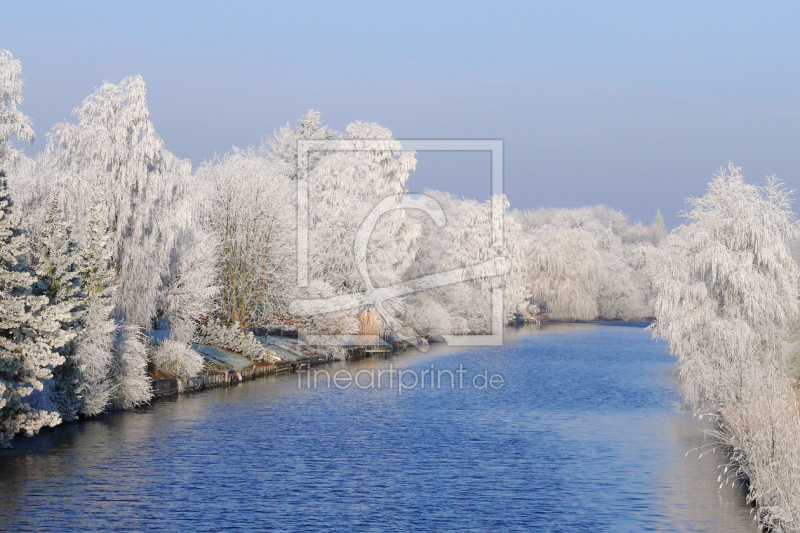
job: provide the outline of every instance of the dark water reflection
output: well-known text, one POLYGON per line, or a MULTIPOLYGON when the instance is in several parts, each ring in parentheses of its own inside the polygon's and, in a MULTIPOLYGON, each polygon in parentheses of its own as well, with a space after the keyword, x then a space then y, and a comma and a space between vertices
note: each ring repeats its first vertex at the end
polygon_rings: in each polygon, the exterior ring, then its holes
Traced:
POLYGON ((509 331, 503 348, 440 349, 336 367, 354 370, 394 368, 456 370, 462 363, 470 376, 483 371, 504 376, 506 385, 500 390, 455 389, 398 391, 394 389, 299 389, 296 375, 261 380, 161 402, 137 412, 107 415, 88 422, 63 426, 30 439, 18 439, 13 450, 0 452, 0 530, 168 530, 389 531, 757 531, 740 489, 716 485, 722 454, 685 453, 705 444, 701 423, 675 407, 680 399, 673 374, 674 362, 663 343, 656 343, 640 328, 563 325, 542 330, 509 331))

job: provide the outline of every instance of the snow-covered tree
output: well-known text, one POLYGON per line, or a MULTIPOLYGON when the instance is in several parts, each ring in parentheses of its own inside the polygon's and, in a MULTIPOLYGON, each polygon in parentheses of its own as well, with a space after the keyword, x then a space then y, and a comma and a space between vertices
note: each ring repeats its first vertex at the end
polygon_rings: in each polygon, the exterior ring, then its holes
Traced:
POLYGON ((76 243, 71 239, 69 230, 65 226, 57 200, 53 200, 48 211, 41 233, 34 238, 33 249, 34 269, 38 279, 35 292, 48 296, 54 305, 73 300, 78 290, 77 273, 80 261, 76 243))
MULTIPOLYGON (((62 316, 62 329, 74 332, 75 328, 79 325, 81 303, 78 298, 79 282, 79 275, 78 271, 80 259, 77 248, 64 224, 57 200, 51 203, 40 234, 34 238, 33 249, 34 270, 39 280, 33 288, 34 294, 47 296, 50 306, 62 316)), ((70 342, 58 350, 65 358, 65 362, 53 370, 53 379, 47 381, 43 394, 45 403, 55 407, 64 420, 73 420, 77 415, 81 406, 80 393, 80 371, 74 355, 74 343, 70 342)))
POLYGON ((96 202, 92 209, 92 215, 83 253, 80 284, 83 301, 83 312, 74 354, 79 374, 79 395, 81 400, 80 413, 90 416, 100 413, 109 405, 114 389, 112 374, 115 355, 113 351, 117 326, 112 316, 113 311, 112 296, 112 274, 110 270, 111 253, 108 247, 108 237, 107 219, 104 207, 100 202, 96 202))
POLYGON ((787 374, 786 358, 789 336, 800 319, 800 273, 787 244, 799 234, 788 192, 772 177, 763 188, 745 183, 739 168, 731 165, 716 175, 704 197, 692 199, 687 224, 674 230, 660 247, 652 250, 658 260, 653 262, 656 288, 654 333, 666 339, 678 359, 683 390, 690 404, 715 418, 719 428, 717 436, 733 450, 734 475, 745 474, 749 480, 749 499, 757 501, 760 519, 774 531, 796 531, 800 525, 800 424, 792 381, 787 374))
POLYGON ((171 251, 168 269, 162 279, 163 288, 160 292, 158 305, 161 315, 167 322, 172 340, 186 344, 197 342, 197 322, 201 317, 213 314, 216 309, 215 298, 219 293, 217 250, 213 237, 204 227, 197 223, 192 225, 187 224, 181 229, 176 231, 176 237, 171 251))
MULTIPOLYGON (((300 292, 301 297, 320 298, 366 290, 365 278, 358 266, 361 255, 356 253, 356 237, 373 209, 385 199, 406 192, 405 184, 416 163, 413 151, 404 151, 389 130, 373 123, 355 122, 347 126, 346 133, 337 140, 347 141, 346 150, 310 151, 309 163, 307 180, 308 200, 308 289, 300 292)), ((369 234, 364 257, 372 286, 379 287, 399 282, 414 259, 412 244, 419 234, 418 228, 404 210, 390 210, 379 218, 369 234)), ((311 317, 307 324, 309 329, 327 333, 358 333, 358 322, 354 318, 366 308, 359 308, 311 317)))
MULTIPOLYGON (((161 278, 167 267, 176 227, 171 212, 177 195, 183 190, 191 169, 191 163, 179 159, 166 150, 148 117, 145 83, 140 76, 125 79, 118 85, 106 82, 82 103, 74 112, 79 118, 78 124, 65 123, 56 125, 49 137, 49 146, 60 162, 62 170, 70 172, 93 189, 101 191, 107 211, 110 236, 109 243, 116 280, 114 298, 116 317, 148 329, 158 312, 157 304, 162 282, 161 278)), ((79 192, 86 188, 79 184, 68 184, 79 192)))
POLYGON ((539 229, 533 234, 527 255, 528 261, 528 277, 533 303, 546 310, 549 317, 558 320, 591 320, 597 317, 598 311, 597 306, 600 256, 596 248, 596 242, 590 233, 576 229, 566 229, 548 225, 539 229))
POLYGON ((598 317, 609 320, 640 320, 652 317, 652 287, 645 270, 644 257, 641 251, 645 246, 644 244, 626 245, 620 236, 610 232, 599 249, 600 259, 597 302, 598 306, 598 317))
POLYGON ((139 327, 131 324, 120 324, 118 328, 114 346, 115 357, 112 372, 114 383, 114 390, 112 396, 112 404, 115 408, 124 410, 131 409, 148 402, 152 397, 151 380, 147 373, 148 359, 146 340, 139 327))
MULTIPOLYGON (((404 278, 409 279, 468 267, 501 257, 508 258, 512 269, 503 276, 487 276, 442 287, 408 298, 405 303, 407 320, 430 334, 459 334, 463 333, 486 334, 492 331, 492 309, 490 293, 493 289, 503 287, 505 320, 513 318, 519 304, 529 298, 524 281, 521 277, 523 260, 523 237, 514 216, 506 212, 504 218, 504 238, 502 247, 493 247, 492 220, 492 201, 481 202, 457 197, 445 192, 426 190, 424 194, 432 199, 442 208, 446 221, 440 228, 427 213, 411 212, 407 215, 416 220, 420 227, 420 235, 412 248, 414 263, 407 269, 404 278), (423 327, 421 317, 430 317, 432 324, 423 327), (425 310, 429 301, 438 302, 438 306, 425 310)), ((505 197, 497 198, 507 211, 508 202, 505 197)))
MULTIPOLYGON (((356 123, 350 125, 344 138, 365 148, 345 151, 312 150, 309 154, 309 289, 297 292, 296 212, 297 186, 297 141, 302 140, 328 140, 335 133, 319 124, 319 114, 312 111, 303 118, 299 129, 283 128, 258 149, 236 150, 200 168, 197 175, 208 194, 206 226, 216 239, 220 273, 219 312, 227 323, 237 323, 243 328, 289 317, 288 304, 297 296, 319 296, 357 289, 362 286, 354 255, 352 243, 361 224, 375 205, 386 197, 404 191, 404 184, 415 161, 413 154, 401 150, 389 131, 374 124, 356 123), (363 141, 378 142, 380 149, 363 141)), ((377 284, 399 280, 413 258, 408 246, 415 237, 414 229, 404 225, 404 213, 392 212, 383 217, 370 239, 369 262, 377 284)), ((343 311, 340 317, 318 317, 313 328, 328 330, 322 323, 356 325, 354 317, 361 309, 343 311)))
POLYGON ((292 195, 288 177, 277 175, 273 164, 252 149, 247 151, 235 150, 214 162, 205 164, 198 172, 198 178, 209 191, 204 226, 214 239, 219 285, 217 304, 222 318, 229 323, 238 323, 242 329, 262 324, 271 311, 280 312, 274 307, 276 289, 285 283, 287 277, 283 268, 290 255, 294 210, 292 206, 297 194, 292 195))
POLYGON ((612 234, 624 237, 629 230, 627 218, 621 211, 603 205, 575 208, 544 208, 520 213, 520 224, 529 230, 534 230, 547 225, 567 229, 580 229, 592 235, 598 243, 607 235, 610 228, 612 234))
POLYGON ((663 217, 660 212, 658 209, 651 226, 652 232, 652 238, 653 244, 657 246, 666 236, 667 234, 663 217))
MULTIPOLYGON (((273 136, 265 139, 258 151, 258 155, 266 159, 272 168, 275 174, 291 181, 298 179, 298 141, 331 140, 337 133, 326 126, 321 126, 321 114, 311 109, 300 121, 300 127, 296 129, 287 124, 279 129, 273 136)), ((313 169, 325 152, 316 150, 308 153, 307 169, 313 169)))
MULTIPOLYGON (((580 300, 588 303, 589 294, 596 292, 596 316, 609 319, 640 320, 651 317, 653 290, 646 268, 648 255, 645 251, 653 246, 653 228, 639 224, 628 224, 627 217, 617 210, 602 205, 570 209, 538 209, 533 211, 515 212, 513 217, 518 221, 524 239, 534 242, 538 233, 548 227, 547 231, 554 234, 568 229, 574 235, 583 234, 582 242, 593 241, 597 260, 585 265, 581 260, 564 262, 563 268, 576 268, 579 270, 562 272, 565 280, 583 280, 584 286, 580 300), (596 291, 592 287, 592 272, 597 272, 596 291)), ((560 242, 557 238, 545 239, 546 244, 540 243, 535 245, 551 259, 560 254, 584 253, 572 248, 568 242, 560 242)), ((579 294, 573 290, 571 297, 567 294, 575 288, 572 283, 547 289, 554 297, 560 292, 564 298, 573 298, 579 294)), ((593 314, 591 309, 584 309, 574 316, 570 315, 572 306, 567 306, 560 319, 585 319, 593 314)), ((526 275, 529 282, 537 276, 537 268, 528 271, 526 275)), ((546 305, 546 300, 537 303, 546 305)), ((558 268, 551 273, 559 272, 558 268)))
MULTIPOLYGON (((365 289, 362 278, 356 266, 354 243, 357 232, 368 215, 379 202, 390 196, 406 192, 405 184, 416 164, 415 152, 402 150, 400 143, 393 138, 391 131, 376 124, 358 121, 347 126, 343 140, 352 141, 353 150, 338 150, 324 153, 314 168, 309 171, 308 182, 309 212, 309 280, 319 280, 329 285, 335 293, 352 292, 365 289)), ((370 237, 367 254, 371 278, 377 287, 399 281, 413 260, 411 245, 419 235, 419 230, 403 210, 394 210, 382 216, 370 237)))
POLYGON ((67 319, 59 306, 50 306, 48 296, 33 296, 32 290, 37 281, 36 277, 23 268, 18 259, 25 255, 27 243, 20 229, 21 214, 11 202, 5 179, 0 171, 0 299, 2 303, 0 307, 0 447, 7 446, 16 433, 35 434, 43 426, 52 426, 61 422, 58 413, 32 407, 25 399, 35 390, 42 391, 43 381, 52 378, 52 368, 63 363, 65 358, 56 351, 71 340, 73 334, 60 328, 67 319))
POLYGON ((680 361, 688 398, 695 405, 718 405, 732 399, 717 396, 727 389, 714 380, 733 373, 740 380, 750 358, 755 354, 781 365, 784 360, 788 330, 800 317, 798 283, 800 273, 787 244, 797 233, 788 194, 773 177, 761 188, 745 183, 739 169, 731 164, 726 171, 721 171, 709 185, 709 191, 705 196, 691 200, 692 209, 687 216, 690 224, 679 228, 667 238, 665 253, 660 254, 655 277, 658 290, 654 331, 669 341, 680 361), (723 339, 736 335, 736 343, 732 345, 723 339))
POLYGON ((226 321, 247 328, 256 323, 260 308, 266 300, 273 278, 281 268, 288 255, 285 238, 276 232, 276 220, 282 207, 269 186, 271 168, 266 161, 252 153, 234 152, 224 157, 216 167, 206 167, 204 177, 212 184, 214 192, 206 223, 217 243, 220 281, 220 289, 218 299, 219 309, 226 321))
MULTIPOLYGON (((45 230, 45 224, 54 201, 58 203, 58 207, 62 213, 65 225, 70 228, 70 236, 80 247, 85 231, 83 219, 88 217, 90 205, 84 201, 84 197, 92 198, 93 190, 89 189, 77 191, 73 194, 70 190, 75 182, 73 175, 63 171, 55 157, 46 151, 42 151, 31 158, 24 157, 19 159, 9 174, 8 182, 9 190, 16 204, 23 212, 23 229, 30 236, 33 246, 45 230)), ((32 255, 27 258, 30 263, 35 263, 35 259, 32 255)))
POLYGON ((9 140, 12 135, 32 143, 34 139, 34 132, 31 125, 31 119, 16 108, 23 100, 22 88, 24 82, 20 79, 21 69, 21 64, 19 60, 14 60, 10 52, 0 49, 0 170, 5 169, 8 163, 13 163, 18 159, 20 154, 11 145, 9 140))

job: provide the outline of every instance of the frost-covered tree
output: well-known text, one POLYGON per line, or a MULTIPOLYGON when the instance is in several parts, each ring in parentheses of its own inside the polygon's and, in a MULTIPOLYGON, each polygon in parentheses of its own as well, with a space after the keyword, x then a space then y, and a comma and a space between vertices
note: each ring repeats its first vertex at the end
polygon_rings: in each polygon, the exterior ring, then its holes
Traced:
POLYGON ((199 221, 203 207, 203 192, 190 177, 190 162, 179 160, 166 150, 148 118, 145 85, 140 77, 126 78, 118 85, 106 83, 75 109, 79 124, 60 124, 54 127, 46 152, 16 165, 12 187, 26 211, 24 228, 34 236, 42 232, 50 200, 58 200, 76 242, 85 247, 91 221, 89 216, 99 191, 106 208, 112 269, 117 290, 114 294, 115 318, 150 329, 155 318, 163 318, 177 335, 188 340, 194 331, 185 325, 212 310, 216 279, 212 255, 207 251, 214 245, 199 221))
MULTIPOLYGON (((275 174, 291 181, 298 179, 298 148, 297 144, 299 140, 311 141, 318 140, 331 140, 337 133, 326 126, 321 125, 321 114, 311 109, 300 121, 300 126, 296 129, 287 124, 281 128, 271 137, 265 139, 258 151, 258 155, 266 159, 272 168, 275 174)), ((325 152, 315 150, 308 153, 308 169, 313 169, 325 152)))
POLYGON ((74 299, 78 289, 77 283, 79 262, 78 252, 76 243, 71 239, 69 230, 65 226, 57 200, 53 200, 48 211, 41 233, 37 235, 33 244, 34 269, 38 279, 35 292, 48 296, 52 304, 60 304, 74 299))
POLYGON ((657 288, 655 332, 668 340, 679 359, 688 398, 695 405, 718 405, 732 399, 717 396, 728 389, 715 381, 720 376, 735 375, 740 382, 747 370, 747 361, 757 353, 765 360, 783 365, 785 355, 788 330, 800 317, 798 283, 800 272, 792 259, 788 243, 797 233, 788 194, 774 178, 768 179, 766 186, 761 188, 744 182, 740 169, 731 164, 726 171, 721 171, 709 185, 709 191, 705 196, 691 200, 692 209, 687 215, 690 224, 679 228, 666 239, 666 252, 659 255, 655 276, 657 288), (731 335, 736 337, 734 344, 726 344, 731 335))
POLYGON ((0 299, 2 303, 0 307, 0 447, 7 447, 16 433, 35 434, 42 426, 52 426, 61 422, 58 413, 32 407, 27 401, 27 397, 35 390, 42 391, 43 381, 52 378, 52 368, 64 363, 64 357, 56 351, 67 344, 73 336, 71 332, 62 330, 62 324, 67 318, 59 306, 50 306, 48 296, 33 296, 32 290, 37 281, 36 277, 24 269, 19 260, 25 255, 27 243, 20 229, 20 213, 12 203, 8 193, 6 181, 0 171, 0 299))
MULTIPOLYGON (((405 191, 404 184, 415 161, 412 153, 403 151, 388 129, 372 124, 358 122, 349 125, 343 139, 356 143, 356 150, 338 151, 312 150, 309 154, 309 288, 299 292, 297 286, 297 141, 302 140, 329 140, 335 133, 319 124, 319 114, 312 111, 303 118, 299 129, 283 128, 258 149, 236 150, 215 161, 203 165, 197 174, 209 194, 207 226, 215 237, 218 249, 220 276, 219 311, 224 321, 245 327, 292 318, 287 306, 296 296, 317 297, 355 290, 363 286, 354 256, 353 243, 360 225, 375 205, 388 196, 405 191)), ((416 235, 413 228, 406 226, 403 212, 392 212, 382 218, 370 239, 369 260, 377 285, 399 280, 413 258, 408 247, 416 235)), ((308 325, 327 331, 325 324, 357 324, 354 317, 363 310, 353 309, 332 317, 317 317, 308 325)))
POLYGON ((719 428, 717 434, 733 451, 734 475, 745 474, 749 480, 749 498, 758 502, 760 519, 774 531, 796 531, 800 525, 800 424, 792 382, 787 374, 786 359, 789 336, 800 319, 800 273, 787 244, 798 235, 789 194, 774 177, 762 188, 744 182, 740 169, 731 164, 716 175, 704 197, 692 199, 687 224, 674 230, 654 252, 658 260, 653 262, 656 289, 654 333, 666 339, 678 359, 683 390, 690 404, 715 418, 719 428))
MULTIPOLYGON (((420 234, 413 247, 414 262, 404 274, 407 279, 470 267, 502 256, 509 260, 511 270, 503 276, 487 276, 457 283, 408 298, 405 303, 407 320, 419 333, 434 334, 491 333, 492 324, 490 292, 494 289, 503 287, 505 320, 512 319, 520 304, 529 298, 522 275, 524 238, 514 217, 508 211, 504 216, 504 238, 502 247, 493 247, 492 216, 492 201, 479 202, 469 199, 456 197, 446 192, 426 190, 424 194, 430 197, 441 207, 446 219, 445 225, 439 227, 426 212, 409 212, 421 227, 420 234), (432 322, 427 326, 422 325, 422 317, 429 317, 432 322), (429 301, 435 301, 439 304, 426 310, 429 301)), ((507 211, 508 202, 504 196, 497 199, 507 211)))
POLYGON ((660 212, 658 209, 651 226, 652 232, 652 238, 653 244, 657 246, 666 236, 667 234, 663 217, 660 212))
POLYGON ((589 233, 576 229, 566 229, 548 225, 539 229, 533 234, 527 254, 529 289, 534 303, 547 311, 550 318, 558 320, 593 320, 599 312, 597 306, 600 256, 596 248, 596 241, 589 233))
POLYGON ((575 208, 546 208, 527 211, 520 214, 520 223, 530 231, 547 225, 567 229, 580 229, 592 235, 599 243, 608 233, 610 228, 612 234, 622 236, 623 240, 629 229, 627 218, 621 211, 603 205, 575 208))
POLYGON ((110 269, 111 253, 108 247, 108 236, 107 220, 104 207, 100 202, 96 202, 92 209, 92 216, 86 238, 86 245, 82 252, 82 263, 80 285, 82 298, 83 310, 74 356, 79 373, 79 395, 81 402, 79 413, 89 416, 96 415, 104 410, 110 402, 114 389, 112 374, 115 356, 113 349, 117 326, 112 316, 113 311, 112 296, 112 273, 110 269))
POLYGON ((217 250, 213 237, 204 227, 197 223, 192 225, 187 225, 177 231, 170 257, 169 266, 162 280, 162 289, 159 296, 159 310, 161 317, 165 319, 170 330, 170 339, 189 345, 197 341, 197 322, 201 317, 213 314, 216 309, 215 298, 219 293, 217 250))
MULTIPOLYGON (((56 155, 63 171, 72 173, 79 183, 68 183, 69 187, 78 191, 86 190, 81 182, 102 193, 107 212, 110 235, 109 242, 116 281, 114 298, 116 317, 149 329, 156 314, 163 273, 167 268, 176 226, 172 213, 178 194, 184 189, 192 165, 168 152, 150 120, 146 102, 146 85, 140 76, 125 79, 118 85, 106 82, 83 102, 73 113, 79 118, 78 124, 63 123, 55 126, 49 137, 50 150, 56 155)), ((83 202, 92 201, 84 197, 83 202)))
POLYGON ((214 240, 219 287, 216 300, 220 314, 227 323, 237 323, 242 328, 261 325, 270 314, 281 315, 275 292, 279 287, 287 285, 284 264, 289 259, 293 236, 292 223, 294 216, 292 188, 288 178, 277 174, 273 164, 253 150, 235 150, 216 161, 204 165, 198 172, 198 178, 209 191, 204 225, 214 240))
MULTIPOLYGON (((366 283, 358 268, 355 243, 359 231, 370 213, 383 199, 406 192, 405 184, 416 163, 413 151, 404 151, 389 130, 373 123, 355 122, 348 125, 341 140, 349 141, 348 149, 323 152, 308 174, 308 272, 309 286, 304 296, 316 298, 366 290, 366 283)), ((371 232, 366 246, 365 257, 372 285, 378 287, 399 282, 413 260, 412 244, 419 234, 417 226, 404 210, 393 210, 380 217, 371 232)), ((355 317, 362 312, 364 308, 348 310, 312 318, 308 327, 327 333, 356 333, 359 327, 355 317)))
MULTIPOLYGON (((561 254, 587 253, 588 241, 593 241, 598 261, 585 264, 580 261, 563 262, 563 268, 576 268, 576 271, 563 271, 563 280, 580 281, 584 288, 576 293, 574 283, 546 288, 554 298, 560 293, 565 298, 573 298, 582 293, 578 301, 589 302, 591 292, 596 294, 596 316, 610 319, 641 320, 652 316, 651 301, 654 293, 646 268, 648 255, 645 251, 653 245, 653 229, 640 223, 628 224, 627 217, 617 210, 602 205, 570 209, 541 209, 516 213, 523 237, 532 243, 536 241, 538 232, 549 226, 548 232, 553 234, 569 230, 573 236, 583 235, 584 253, 572 248, 568 242, 561 242, 556 238, 545 239, 546 243, 535 244, 548 261, 561 254), (597 281, 591 281, 596 271, 597 281), (591 287, 597 285, 596 291, 591 287)), ((563 308, 562 320, 586 318, 592 315, 592 309, 586 308, 580 311, 574 305, 563 308)), ((527 272, 529 282, 537 276, 541 265, 527 272)), ((546 305, 546 301, 537 299, 537 303, 546 305)), ((557 267, 552 273, 559 272, 557 267)))
POLYGON ((148 402, 152 397, 151 380, 147 373, 148 359, 146 340, 139 327, 131 324, 120 324, 118 328, 114 346, 115 357, 112 371, 114 386, 112 397, 112 403, 113 407, 124 410, 131 409, 148 402))
MULTIPOLYGON (((69 227, 71 238, 80 245, 85 231, 84 224, 76 222, 88 215, 89 205, 82 201, 75 202, 76 197, 82 200, 86 197, 92 198, 93 190, 89 189, 68 193, 74 178, 70 173, 62 171, 54 156, 43 150, 31 158, 24 157, 19 159, 9 174, 8 182, 9 190, 16 204, 23 212, 23 229, 30 237, 34 245, 44 231, 46 221, 54 201, 57 202, 64 219, 65 226, 69 227)), ((29 262, 34 263, 35 259, 32 255, 27 258, 29 262)))
MULTIPOLYGON (((203 192, 203 227, 211 236, 215 250, 219 289, 216 296, 217 310, 225 323, 237 323, 244 329, 290 318, 287 308, 296 291, 296 258, 297 144, 299 140, 328 140, 335 133, 320 123, 320 114, 310 110, 297 129, 287 125, 265 140, 259 148, 237 149, 202 165, 196 173, 196 182, 203 192)), ((313 168, 324 153, 313 150, 309 155, 309 167, 313 168)))
MULTIPOLYGON (((78 297, 79 283, 79 276, 78 272, 80 260, 77 248, 64 224, 57 200, 50 204, 41 232, 34 238, 33 249, 34 270, 39 280, 33 288, 33 294, 47 296, 49 305, 61 315, 62 329, 74 332, 79 325, 81 303, 78 297)), ((75 344, 70 342, 58 350, 65 358, 65 362, 53 370, 53 378, 47 381, 43 395, 43 402, 55 408, 61 415, 64 420, 73 420, 77 415, 81 406, 80 393, 80 370, 74 355, 75 344)))
POLYGON ((611 231, 599 249, 600 259, 597 302, 598 306, 598 317, 609 320, 641 320, 652 316, 652 287, 646 271, 642 249, 646 246, 642 244, 626 245, 620 236, 611 231))
POLYGON ((14 60, 11 53, 6 50, 0 50, 0 170, 4 169, 9 163, 14 164, 20 155, 10 144, 9 140, 12 135, 32 143, 34 139, 34 132, 31 125, 31 119, 16 108, 23 100, 22 88, 24 82, 20 79, 21 69, 21 64, 19 60, 14 60))

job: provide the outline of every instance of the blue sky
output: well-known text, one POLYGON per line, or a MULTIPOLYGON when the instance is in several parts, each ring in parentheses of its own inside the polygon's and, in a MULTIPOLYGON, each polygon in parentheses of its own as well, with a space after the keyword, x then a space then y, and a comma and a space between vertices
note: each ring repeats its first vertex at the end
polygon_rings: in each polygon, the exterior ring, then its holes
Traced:
MULTIPOLYGON (((649 223, 658 208, 673 227, 688 196, 702 195, 712 174, 730 160, 742 167, 747 179, 761 183, 766 175, 775 174, 791 188, 800 188, 800 32, 800 8, 789 4, 766 8, 753 3, 587 3, 451 3, 405 2, 392 3, 295 2, 287 5, 250 2, 11 3, 4 6, 0 44, 22 61, 26 100, 20 108, 33 118, 38 140, 30 152, 43 148, 46 133, 106 79, 113 82, 140 73, 147 83, 151 118, 170 151, 199 163, 233 147, 251 145, 287 122, 295 123, 310 107, 322 112, 323 122, 340 131, 352 120, 374 121, 391 129, 397 138, 499 138, 505 141, 505 189, 514 207, 575 206, 603 203, 625 211, 631 220, 649 223)), ((431 187, 479 199, 489 195, 489 155, 424 154, 408 186, 413 190, 431 187)))

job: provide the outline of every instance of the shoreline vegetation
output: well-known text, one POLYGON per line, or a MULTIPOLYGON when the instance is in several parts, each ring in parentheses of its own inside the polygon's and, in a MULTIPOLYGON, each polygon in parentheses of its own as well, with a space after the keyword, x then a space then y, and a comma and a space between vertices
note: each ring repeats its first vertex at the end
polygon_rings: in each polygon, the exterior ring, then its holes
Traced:
POLYGON ((654 334, 667 340, 677 360, 685 398, 699 417, 710 417, 718 427, 713 436, 730 451, 730 463, 717 479, 722 485, 739 481, 749 484, 748 501, 756 505, 756 517, 762 529, 778 532, 800 531, 800 417, 796 394, 797 376, 792 374, 790 363, 798 354, 796 335, 800 318, 799 272, 796 257, 798 226, 792 207, 791 195, 775 177, 768 178, 763 188, 745 183, 740 169, 731 164, 714 178, 705 197, 689 199, 688 223, 674 230, 656 250, 653 274, 656 288, 654 334))
MULTIPOLYGON (((203 370, 193 377, 183 377, 171 375, 160 371, 153 371, 153 400, 185 393, 196 392, 215 387, 234 385, 244 381, 270 375, 285 373, 293 373, 314 366, 318 366, 343 360, 321 349, 298 343, 291 359, 282 359, 258 363, 248 360, 242 363, 247 366, 232 366, 216 359, 208 359, 203 370)), ((344 359, 352 362, 378 355, 385 356, 409 350, 413 345, 402 340, 378 345, 365 344, 346 348, 344 359)), ((652 321, 608 321, 604 320, 584 321, 556 321, 526 322, 521 320, 507 326, 512 328, 535 326, 545 328, 549 325, 574 325, 579 324, 626 327, 648 327, 652 321)), ((431 338, 425 341, 432 344, 445 341, 442 339, 431 338)), ((268 349, 276 349, 278 345, 270 345, 266 338, 263 342, 268 349)), ((341 351, 336 353, 341 357, 341 351)), ((284 357, 288 353, 283 351, 284 357)), ((282 345, 286 347, 285 341, 282 345)))
POLYGON ((313 334, 376 338, 388 331, 386 321, 401 326, 402 336, 364 345, 359 349, 382 351, 405 339, 435 339, 443 335, 485 334, 492 331, 492 290, 503 288, 503 324, 649 320, 653 334, 668 341, 677 360, 684 395, 697 414, 715 419, 719 443, 730 448, 731 463, 719 482, 748 479, 761 526, 777 532, 800 531, 800 419, 796 398, 800 313, 800 236, 789 193, 772 177, 761 187, 748 184, 733 163, 714 176, 704 197, 691 199, 686 223, 668 233, 658 211, 650 225, 629 222, 624 214, 608 206, 514 210, 505 196, 494 198, 503 208, 503 247, 492 246, 492 203, 455 197, 444 191, 424 191, 437 216, 415 209, 393 210, 379 217, 363 249, 354 247, 362 222, 387 198, 405 193, 417 159, 379 124, 357 121, 338 133, 321 124, 321 115, 311 109, 296 126, 282 126, 255 148, 234 149, 196 167, 168 151, 149 118, 144 80, 139 76, 101 85, 74 110, 75 121, 56 124, 46 136, 46 149, 30 158, 9 140, 34 141, 31 120, 16 107, 22 103, 21 63, 0 49, 0 349, 0 447, 9 447, 15 435, 34 435, 42 428, 112 410, 132 409, 164 394, 348 356, 346 347, 306 347, 258 333, 277 326, 313 334), (508 263, 508 272, 454 283, 351 309, 307 315, 292 311, 292 302, 331 299, 470 267, 487 260, 508 263), (299 283, 298 192, 301 183, 308 192, 306 285, 299 283), (296 158, 300 141, 346 140, 364 150, 314 150, 303 163, 296 158))

